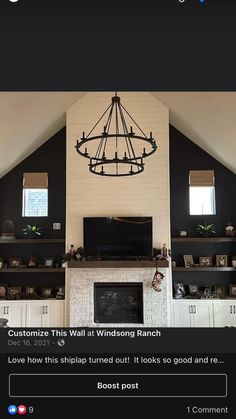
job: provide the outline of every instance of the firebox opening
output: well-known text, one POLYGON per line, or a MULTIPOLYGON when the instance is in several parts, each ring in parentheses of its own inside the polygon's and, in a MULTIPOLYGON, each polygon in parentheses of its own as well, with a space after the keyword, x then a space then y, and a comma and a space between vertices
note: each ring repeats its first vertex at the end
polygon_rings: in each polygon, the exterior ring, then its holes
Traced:
POLYGON ((143 323, 143 283, 116 283, 94 283, 94 323, 143 323))

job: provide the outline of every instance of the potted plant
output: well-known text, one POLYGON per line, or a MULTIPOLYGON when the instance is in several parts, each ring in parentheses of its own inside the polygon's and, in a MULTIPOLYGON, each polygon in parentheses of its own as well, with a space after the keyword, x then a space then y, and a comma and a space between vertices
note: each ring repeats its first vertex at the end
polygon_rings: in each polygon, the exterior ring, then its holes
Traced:
POLYGON ((198 224, 196 228, 196 229, 199 233, 201 235, 204 237, 209 237, 213 236, 216 232, 215 225, 213 224, 207 224, 206 222, 203 224, 198 224))
POLYGON ((36 238, 40 236, 41 236, 42 232, 40 228, 36 225, 27 225, 26 228, 22 229, 24 233, 24 235, 26 235, 31 238, 36 238))
POLYGON ((232 256, 232 267, 236 268, 236 256, 232 256))

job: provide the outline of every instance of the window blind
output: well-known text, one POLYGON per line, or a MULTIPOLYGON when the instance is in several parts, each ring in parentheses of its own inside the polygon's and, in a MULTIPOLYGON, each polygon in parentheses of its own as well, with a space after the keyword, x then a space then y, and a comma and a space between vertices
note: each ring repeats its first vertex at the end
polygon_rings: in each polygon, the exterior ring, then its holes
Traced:
POLYGON ((26 189, 44 189, 48 188, 48 173, 42 173, 44 172, 40 173, 24 173, 23 176, 23 188, 26 189))
POLYGON ((214 171, 212 170, 193 170, 189 172, 189 185, 192 186, 199 186, 197 187, 206 186, 214 186, 215 184, 215 180, 214 171))

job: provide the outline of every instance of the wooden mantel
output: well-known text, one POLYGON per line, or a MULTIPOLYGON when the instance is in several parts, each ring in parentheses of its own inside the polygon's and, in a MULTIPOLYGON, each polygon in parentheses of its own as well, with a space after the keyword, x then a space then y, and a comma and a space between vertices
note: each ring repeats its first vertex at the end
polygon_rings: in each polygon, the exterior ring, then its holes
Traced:
POLYGON ((93 261, 72 261, 68 262, 68 268, 74 268, 78 269, 89 268, 140 268, 168 268, 169 264, 168 260, 161 260, 156 262, 155 260, 136 260, 130 261, 132 260, 118 261, 107 261, 95 260, 93 261))

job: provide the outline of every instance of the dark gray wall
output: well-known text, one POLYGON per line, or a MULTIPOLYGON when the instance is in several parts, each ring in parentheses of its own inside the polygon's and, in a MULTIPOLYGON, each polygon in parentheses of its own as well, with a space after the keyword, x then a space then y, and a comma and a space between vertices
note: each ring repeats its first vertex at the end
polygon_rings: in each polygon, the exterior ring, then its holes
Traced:
POLYGON ((58 238, 65 238, 65 205, 66 171, 66 129, 63 128, 32 154, 13 169, 0 180, 0 195, 1 199, 0 210, 0 231, 4 220, 10 219, 14 222, 17 238, 23 238, 22 228, 27 224, 35 223, 41 227, 43 231, 43 237, 48 238, 53 237, 54 233, 52 227, 52 222, 61 222, 62 228, 58 235, 58 238), (48 217, 22 217, 22 185, 24 172, 48 172, 49 187, 48 188, 48 196, 49 208, 48 217))
POLYGON ((231 221, 236 228, 236 175, 208 154, 173 127, 170 125, 170 185, 171 207, 171 225, 172 237, 178 236, 181 229, 187 230, 189 236, 196 236, 195 226, 199 223, 206 222, 215 224, 218 236, 224 235, 224 230, 228 221, 231 221), (216 215, 206 216, 194 216, 189 214, 189 170, 215 170, 216 204, 216 215))

